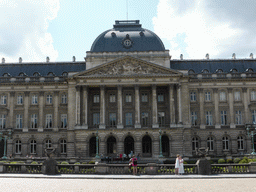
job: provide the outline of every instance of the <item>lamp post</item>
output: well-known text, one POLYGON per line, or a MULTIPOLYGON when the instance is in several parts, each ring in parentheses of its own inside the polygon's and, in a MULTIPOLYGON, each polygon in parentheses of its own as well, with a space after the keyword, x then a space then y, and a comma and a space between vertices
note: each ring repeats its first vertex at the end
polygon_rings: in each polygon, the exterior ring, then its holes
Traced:
POLYGON ((162 150, 162 131, 160 128, 159 133, 159 138, 160 144, 159 142, 160 150, 159 157, 162 158, 163 157, 162 150))
POLYGON ((98 160, 99 156, 98 143, 98 131, 97 129, 96 136, 96 154, 95 158, 97 158, 98 160))
POLYGON ((0 132, 0 140, 2 140, 3 138, 4 142, 4 153, 2 159, 7 159, 6 152, 6 147, 7 143, 6 143, 9 138, 10 140, 11 136, 11 131, 7 132, 9 133, 5 132, 0 132))
POLYGON ((252 140, 252 151, 251 155, 256 155, 254 145, 254 135, 256 135, 256 126, 255 128, 256 125, 254 124, 250 125, 252 124, 248 124, 246 130, 247 128, 247 135, 250 136, 251 136, 252 140), (253 128, 255 129, 252 129, 253 128))

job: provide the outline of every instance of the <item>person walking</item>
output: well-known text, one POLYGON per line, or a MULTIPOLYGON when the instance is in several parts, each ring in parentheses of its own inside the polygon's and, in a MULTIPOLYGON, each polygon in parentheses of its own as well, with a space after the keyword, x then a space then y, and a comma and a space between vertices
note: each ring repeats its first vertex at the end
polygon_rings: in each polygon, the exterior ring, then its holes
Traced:
POLYGON ((175 174, 178 175, 180 163, 179 162, 179 154, 177 154, 177 157, 175 163, 175 174))
POLYGON ((184 174, 184 163, 183 165, 184 159, 183 161, 182 156, 179 156, 179 168, 178 172, 180 175, 184 174))
POLYGON ((133 174, 133 175, 137 174, 137 157, 136 159, 135 155, 133 155, 132 160, 133 174))

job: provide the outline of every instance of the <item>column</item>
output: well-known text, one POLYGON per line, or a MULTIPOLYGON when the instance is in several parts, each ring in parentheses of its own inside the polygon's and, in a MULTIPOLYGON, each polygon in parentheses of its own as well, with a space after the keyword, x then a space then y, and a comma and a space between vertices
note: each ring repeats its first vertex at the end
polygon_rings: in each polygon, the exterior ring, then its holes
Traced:
POLYGON ((88 90, 87 86, 83 86, 83 93, 84 99, 83 97, 84 111, 83 109, 84 118, 83 127, 86 129, 88 129, 88 90))
POLYGON ((157 111, 157 98, 156 85, 152 85, 152 128, 159 128, 158 120, 157 111))
POLYGON ((53 121, 54 128, 58 128, 58 119, 59 115, 58 110, 59 112, 58 108, 59 104, 59 91, 54 91, 54 123, 53 121))
POLYGON ((11 99, 8 99, 8 105, 10 109, 8 119, 9 123, 8 121, 8 128, 14 128, 14 123, 13 125, 14 117, 14 102, 15 92, 10 92, 10 96, 9 98, 11 99))
POLYGON ((118 121, 117 128, 120 129, 124 128, 122 119, 123 117, 122 112, 123 114, 122 109, 122 86, 120 85, 117 86, 118 90, 118 94, 117 97, 118 101, 117 106, 118 104, 118 119, 117 119, 118 121))
POLYGON ((106 128, 105 121, 105 86, 100 86, 100 122, 99 129, 104 129, 106 128))
POLYGON ((137 85, 135 85, 135 128, 141 128, 140 119, 140 101, 139 90, 139 86, 137 85))
POLYGON ((44 123, 43 124, 44 116, 43 112, 44 106, 44 92, 42 91, 40 92, 39 93, 39 125, 38 129, 39 127, 38 131, 43 131, 43 127, 44 123))
POLYGON ((199 95, 200 111, 200 127, 201 129, 205 129, 205 125, 204 112, 204 99, 203 90, 204 89, 200 88, 198 90, 199 95))
POLYGON ((24 102, 24 125, 23 132, 28 132, 28 115, 29 101, 29 93, 31 92, 25 91, 24 94, 25 95, 24 102))
POLYGON ((230 121, 230 128, 236 128, 234 118, 234 105, 233 98, 233 94, 232 90, 233 90, 232 88, 228 88, 228 97, 229 105, 230 121))
POLYGON ((169 100, 170 116, 170 127, 174 127, 175 125, 175 114, 174 99, 174 94, 173 96, 174 91, 173 93, 174 86, 175 85, 171 84, 169 86, 169 100))
POLYGON ((182 124, 182 112, 181 97, 181 85, 177 85, 178 91, 178 101, 179 115, 179 122, 178 120, 179 124, 182 124))
POLYGON ((81 124, 80 117, 80 92, 81 88, 82 87, 78 86, 76 88, 76 125, 80 125, 81 124))
POLYGON ((244 124, 249 123, 250 123, 249 116, 250 116, 249 113, 248 101, 250 101, 247 94, 248 91, 247 88, 242 88, 243 96, 244 110, 245 122, 243 122, 244 124))
POLYGON ((218 89, 216 88, 213 89, 214 94, 214 98, 215 112, 215 127, 216 129, 221 128, 220 122, 219 109, 219 100, 218 89))

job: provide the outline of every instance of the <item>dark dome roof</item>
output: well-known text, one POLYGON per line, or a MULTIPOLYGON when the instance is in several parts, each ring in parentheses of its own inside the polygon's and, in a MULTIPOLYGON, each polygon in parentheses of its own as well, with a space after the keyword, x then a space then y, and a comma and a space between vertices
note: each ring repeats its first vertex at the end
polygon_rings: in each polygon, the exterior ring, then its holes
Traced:
POLYGON ((91 52, 107 52, 130 51, 128 52, 137 51, 165 51, 165 47, 161 40, 156 34, 149 30, 143 29, 139 23, 139 20, 128 20, 124 21, 116 21, 113 29, 108 30, 99 35, 94 42, 91 48, 91 52))

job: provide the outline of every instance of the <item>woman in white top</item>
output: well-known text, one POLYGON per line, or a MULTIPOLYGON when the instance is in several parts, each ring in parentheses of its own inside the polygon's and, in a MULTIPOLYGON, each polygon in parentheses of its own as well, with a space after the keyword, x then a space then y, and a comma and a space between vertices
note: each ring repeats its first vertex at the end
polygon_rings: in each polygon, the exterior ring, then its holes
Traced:
POLYGON ((178 175, 180 165, 179 160, 179 156, 178 154, 175 162, 175 174, 178 175))
POLYGON ((179 168, 178 172, 180 175, 184 174, 184 164, 183 166, 184 159, 183 161, 182 156, 179 156, 179 168))

